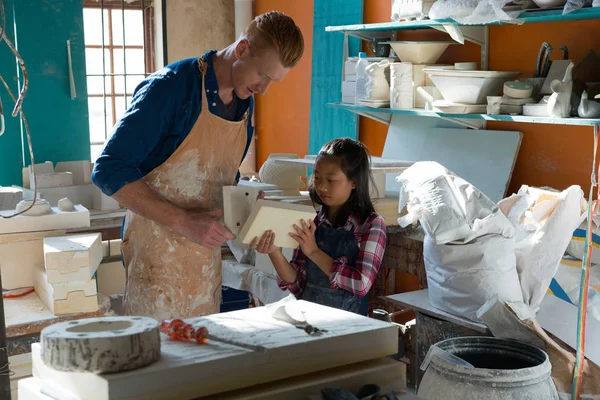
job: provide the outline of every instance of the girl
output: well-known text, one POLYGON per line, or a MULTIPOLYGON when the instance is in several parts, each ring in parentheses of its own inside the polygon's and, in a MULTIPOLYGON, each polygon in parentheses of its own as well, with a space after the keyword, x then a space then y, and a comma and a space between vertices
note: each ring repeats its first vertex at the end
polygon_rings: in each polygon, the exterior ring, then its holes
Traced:
POLYGON ((375 213, 369 194, 370 168, 370 157, 365 145, 348 138, 334 140, 324 145, 317 157, 314 172, 309 183, 309 193, 314 204, 320 205, 315 221, 301 221, 290 234, 300 245, 295 250, 291 262, 287 261, 278 247, 273 246, 275 237, 272 231, 266 231, 260 239, 255 238, 250 245, 259 252, 268 254, 278 274, 281 290, 289 289, 297 298, 361 314, 368 315, 368 294, 380 267, 386 243, 386 229, 383 218, 375 213))

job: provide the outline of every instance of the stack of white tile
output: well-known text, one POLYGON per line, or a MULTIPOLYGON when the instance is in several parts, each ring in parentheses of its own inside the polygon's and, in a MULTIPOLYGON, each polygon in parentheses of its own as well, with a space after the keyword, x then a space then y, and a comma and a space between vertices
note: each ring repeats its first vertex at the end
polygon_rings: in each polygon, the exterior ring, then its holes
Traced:
POLYGON ((54 237, 44 238, 44 266, 39 265, 34 272, 34 285, 36 293, 52 313, 56 315, 97 311, 98 305, 96 280, 94 276, 103 256, 101 236, 99 233, 90 234, 54 237))

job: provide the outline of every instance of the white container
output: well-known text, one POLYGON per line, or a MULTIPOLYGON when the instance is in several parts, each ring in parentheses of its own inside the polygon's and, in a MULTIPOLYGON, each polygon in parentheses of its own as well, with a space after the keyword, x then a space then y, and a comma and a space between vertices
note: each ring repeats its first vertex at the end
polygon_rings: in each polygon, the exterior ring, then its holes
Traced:
POLYGON ((365 73, 367 76, 368 80, 365 86, 366 90, 366 99, 372 101, 390 101, 390 84, 386 75, 386 71, 389 67, 389 63, 388 60, 384 60, 378 63, 373 63, 366 67, 365 73))
POLYGON ((497 96, 502 95, 504 82, 513 79, 522 73, 518 72, 492 71, 443 70, 426 68, 424 71, 439 90, 443 96, 445 100, 455 103, 476 104, 487 104, 487 96, 497 96))
POLYGON ((358 103, 359 101, 367 98, 366 88, 366 84, 368 80, 366 73, 366 69, 369 65, 369 62, 366 57, 366 53, 360 51, 359 55, 359 59, 356 65, 356 84, 355 99, 355 103, 358 103))
POLYGON ((448 41, 391 41, 383 43, 388 43, 402 62, 409 62, 415 64, 435 64, 439 58, 447 48, 449 45, 456 44, 456 42, 448 41))
POLYGON ((391 21, 400 21, 401 19, 410 18, 422 19, 428 16, 430 10, 435 0, 393 0, 392 8, 391 21))
POLYGON ((435 86, 420 86, 415 88, 415 108, 421 108, 429 110, 433 110, 433 105, 436 100, 443 100, 443 97, 439 91, 435 86))
POLYGON ((390 64, 390 109, 410 109, 414 108, 413 68, 413 64, 404 62, 400 63, 394 63, 390 64))
POLYGON ((477 68, 477 63, 473 62, 458 62, 454 64, 454 69, 457 70, 476 70, 477 68))
POLYGON ((533 84, 525 82, 521 82, 517 80, 518 81, 508 81, 504 83, 504 87, 503 91, 505 96, 516 99, 526 99, 532 97, 533 88, 533 84))

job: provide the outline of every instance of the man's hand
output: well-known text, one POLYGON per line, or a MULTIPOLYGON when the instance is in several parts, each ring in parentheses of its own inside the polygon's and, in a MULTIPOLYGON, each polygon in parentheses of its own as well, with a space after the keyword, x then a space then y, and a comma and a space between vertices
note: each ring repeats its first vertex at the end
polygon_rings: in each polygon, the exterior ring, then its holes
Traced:
POLYGON ((185 212, 184 217, 172 226, 172 229, 179 233, 187 239, 210 249, 214 249, 219 247, 228 240, 232 240, 236 237, 230 231, 217 221, 223 214, 223 209, 209 212, 199 212, 189 211, 185 212))

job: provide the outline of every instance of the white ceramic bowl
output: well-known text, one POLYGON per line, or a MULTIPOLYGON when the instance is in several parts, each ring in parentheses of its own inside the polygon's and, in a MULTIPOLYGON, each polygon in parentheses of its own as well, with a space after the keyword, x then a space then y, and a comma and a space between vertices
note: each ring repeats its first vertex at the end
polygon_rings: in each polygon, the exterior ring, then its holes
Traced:
POLYGON ((442 94, 445 100, 455 103, 474 104, 480 105, 487 104, 487 96, 497 96, 502 95, 504 82, 513 79, 522 73, 518 72, 492 71, 481 71, 430 69, 426 68, 424 71, 442 94))
POLYGON ((415 64, 434 64, 448 47, 449 45, 458 43, 451 41, 390 41, 384 43, 389 43, 396 54, 402 62, 409 62, 415 64))
POLYGON ((533 0, 534 3, 539 7, 543 9, 548 8, 561 7, 565 5, 567 1, 568 0, 533 0))

